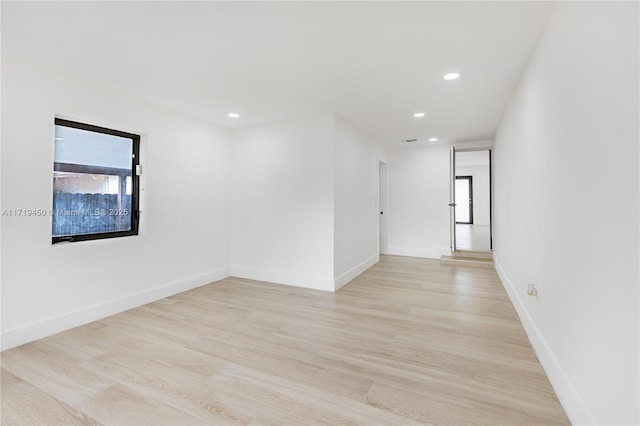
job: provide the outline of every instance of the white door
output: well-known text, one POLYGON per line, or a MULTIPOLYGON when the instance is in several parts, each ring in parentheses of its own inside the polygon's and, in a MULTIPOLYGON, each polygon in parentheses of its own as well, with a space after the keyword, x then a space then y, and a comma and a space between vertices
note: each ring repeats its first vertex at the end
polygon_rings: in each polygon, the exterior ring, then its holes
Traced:
POLYGON ((450 249, 452 253, 456 251, 456 201, 456 180, 455 151, 455 147, 451 147, 450 152, 450 198, 449 202, 450 212, 450 249))

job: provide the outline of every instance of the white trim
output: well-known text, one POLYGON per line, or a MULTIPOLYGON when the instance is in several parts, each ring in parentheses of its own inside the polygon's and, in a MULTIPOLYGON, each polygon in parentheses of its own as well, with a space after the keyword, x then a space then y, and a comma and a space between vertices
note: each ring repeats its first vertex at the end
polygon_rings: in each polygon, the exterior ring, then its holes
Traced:
POLYGON ((374 255, 368 259, 346 272, 335 279, 335 291, 339 290, 339 289, 345 285, 375 264, 380 260, 380 255, 374 255))
POLYGON ((494 265, 500 279, 523 325, 530 342, 556 393, 560 402, 572 424, 579 425, 595 425, 596 423, 587 406, 582 399, 568 376, 526 308, 524 303, 512 281, 507 276, 494 251, 494 265))
POLYGON ((378 200, 376 214, 378 218, 378 254, 388 254, 389 218, 389 202, 388 165, 387 161, 378 159, 378 200))
POLYGON ((230 273, 232 277, 243 278, 272 283, 288 285, 292 286, 334 292, 334 280, 328 278, 291 274, 274 271, 231 267, 230 273))
POLYGON ((482 140, 461 142, 457 142, 452 144, 458 152, 467 151, 484 150, 493 148, 493 142, 492 138, 487 140, 482 140))
POLYGON ((391 255, 425 258, 435 259, 439 260, 442 255, 450 255, 451 253, 449 247, 435 247, 429 250, 413 249, 400 248, 396 247, 391 247, 386 254, 391 255))
POLYGON ((149 303, 223 279, 229 276, 229 268, 225 268, 148 290, 146 290, 123 297, 83 308, 67 313, 3 331, 0 336, 1 350, 6 350, 18 346, 82 325, 149 303))

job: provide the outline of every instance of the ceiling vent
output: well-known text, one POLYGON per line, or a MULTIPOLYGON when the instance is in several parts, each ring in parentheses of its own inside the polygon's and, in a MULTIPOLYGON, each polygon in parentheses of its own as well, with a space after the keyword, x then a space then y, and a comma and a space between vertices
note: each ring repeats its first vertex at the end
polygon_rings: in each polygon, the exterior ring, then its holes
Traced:
POLYGON ((399 142, 406 143, 413 143, 418 141, 418 139, 404 139, 399 142))

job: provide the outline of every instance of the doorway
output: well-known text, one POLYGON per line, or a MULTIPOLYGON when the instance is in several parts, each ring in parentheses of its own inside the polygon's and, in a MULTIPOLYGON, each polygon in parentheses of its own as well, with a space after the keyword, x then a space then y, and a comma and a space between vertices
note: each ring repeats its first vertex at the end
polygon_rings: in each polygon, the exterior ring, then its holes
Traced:
POLYGON ((387 171, 387 163, 383 161, 379 161, 379 194, 378 198, 379 236, 379 254, 385 254, 387 251, 387 222, 388 214, 386 210, 388 196, 387 171))
POLYGON ((456 176, 455 202, 456 204, 456 224, 473 224, 473 176, 456 176))
POLYGON ((457 149, 452 149, 451 164, 452 171, 451 176, 451 202, 452 212, 451 216, 452 238, 451 247, 453 252, 460 250, 483 251, 492 251, 491 175, 491 149, 475 149, 471 150, 457 149))

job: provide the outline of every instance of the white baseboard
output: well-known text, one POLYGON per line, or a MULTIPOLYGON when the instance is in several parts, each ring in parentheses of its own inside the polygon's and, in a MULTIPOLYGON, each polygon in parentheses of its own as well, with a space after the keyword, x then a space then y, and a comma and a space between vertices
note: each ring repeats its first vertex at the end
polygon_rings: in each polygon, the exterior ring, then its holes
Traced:
POLYGON ((338 277, 335 280, 335 291, 339 290, 342 287, 375 264, 380 260, 380 255, 376 254, 338 277))
POLYGON ((276 271, 261 270, 235 267, 231 267, 230 272, 231 276, 235 277, 286 285, 319 290, 329 291, 334 292, 334 279, 300 275, 284 273, 276 271))
POLYGON ((71 312, 4 331, 0 335, 0 349, 5 350, 15 347, 85 324, 149 303, 223 279, 229 276, 229 268, 224 268, 219 270, 197 276, 155 288, 80 309, 71 312))
POLYGON ((390 255, 425 258, 438 259, 443 255, 450 255, 450 251, 449 248, 435 247, 429 250, 413 249, 400 248, 396 247, 390 247, 385 254, 390 255))
POLYGON ((508 277, 501 265, 494 251, 494 262, 495 268, 528 336, 529 340, 557 395, 560 402, 572 424, 577 425, 594 425, 597 424, 560 363, 530 315, 517 289, 508 277))

